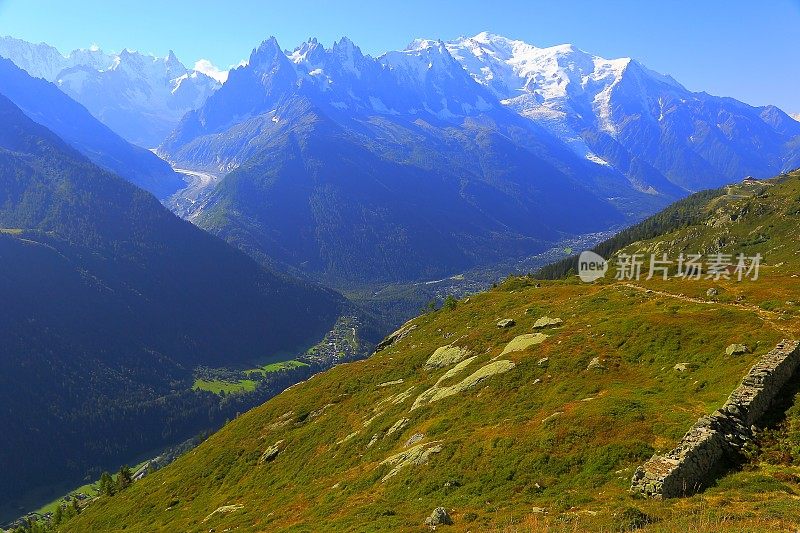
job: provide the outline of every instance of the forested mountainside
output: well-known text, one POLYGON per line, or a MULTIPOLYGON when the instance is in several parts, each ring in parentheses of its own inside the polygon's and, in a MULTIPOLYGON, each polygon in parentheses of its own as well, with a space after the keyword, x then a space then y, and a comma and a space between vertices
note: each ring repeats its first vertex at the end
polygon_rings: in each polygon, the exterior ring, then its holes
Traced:
POLYGON ((90 469, 123 461, 218 424, 237 411, 237 399, 226 403, 214 394, 191 391, 197 366, 246 368, 303 353, 334 327, 341 314, 353 314, 351 306, 337 293, 266 271, 243 253, 170 213, 152 195, 94 165, 51 132, 28 118, 7 98, 0 96, 0 255, 4 267, 0 279, 0 387, 4 446, 0 455, 0 494, 7 502, 39 484, 81 480, 90 469))

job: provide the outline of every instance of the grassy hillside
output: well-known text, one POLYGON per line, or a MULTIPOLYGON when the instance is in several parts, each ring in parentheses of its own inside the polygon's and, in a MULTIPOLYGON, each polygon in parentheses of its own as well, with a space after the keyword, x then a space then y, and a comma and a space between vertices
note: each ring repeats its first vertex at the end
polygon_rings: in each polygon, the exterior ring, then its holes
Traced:
POLYGON ((573 279, 553 281, 513 278, 495 289, 417 318, 406 326, 406 336, 367 360, 340 366, 294 387, 231 422, 196 449, 114 497, 97 499, 61 529, 65 531, 423 531, 425 518, 439 505, 449 510, 455 524, 442 530, 554 531, 619 530, 645 525, 648 531, 795 531, 800 507, 800 400, 795 389, 785 392, 786 415, 777 415, 749 452, 750 462, 694 497, 661 502, 633 498, 627 491, 634 468, 654 453, 671 449, 698 417, 720 407, 750 366, 783 338, 800 338, 800 172, 765 183, 742 184, 711 196, 696 218, 670 233, 628 246, 624 251, 762 253, 764 260, 758 281, 713 280, 619 281, 608 279, 588 285, 573 279), (746 344, 752 352, 728 356, 725 349, 734 342, 746 344), (534 324, 544 316, 562 321, 539 329, 534 324), (499 328, 498 320, 514 319, 513 327, 499 328))

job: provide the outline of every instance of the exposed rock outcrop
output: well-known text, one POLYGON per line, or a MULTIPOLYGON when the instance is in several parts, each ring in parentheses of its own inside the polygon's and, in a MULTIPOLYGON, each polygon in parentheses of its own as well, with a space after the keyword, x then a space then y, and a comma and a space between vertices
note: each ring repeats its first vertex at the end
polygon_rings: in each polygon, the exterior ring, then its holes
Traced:
POLYGON ((742 344, 730 344, 726 349, 726 355, 731 356, 740 355, 745 354, 750 352, 750 349, 746 345, 742 344))
POLYGON ((439 525, 452 525, 453 521, 447 512, 445 508, 441 507, 437 507, 427 519, 426 517, 425 524, 432 528, 434 528, 439 525))
POLYGON ((442 451, 442 446, 438 444, 439 440, 434 442, 424 443, 418 444, 404 451, 389 457, 380 463, 383 465, 389 465, 394 467, 382 478, 382 483, 395 476, 399 471, 408 466, 417 466, 427 463, 431 455, 438 453, 442 451))
POLYGON ((655 455, 635 471, 631 485, 631 491, 655 498, 669 498, 690 495, 703 487, 724 461, 740 461, 742 448, 752 437, 752 428, 768 410, 784 385, 796 374, 800 365, 800 342, 784 340, 752 367, 739 386, 732 393, 722 408, 710 415, 701 418, 687 433, 676 448, 665 455, 655 455))
POLYGON ((514 368, 516 364, 507 360, 498 360, 485 365, 463 380, 455 385, 443 387, 439 385, 442 380, 419 396, 412 407, 413 410, 422 405, 428 403, 432 403, 475 387, 490 377, 494 375, 506 372, 514 368))
POLYGON ((536 329, 540 329, 549 327, 553 327, 561 325, 564 321, 560 318, 552 318, 547 316, 543 316, 535 321, 533 328, 536 329))
POLYGON ((514 320, 512 319, 502 319, 497 322, 496 326, 499 328, 507 328, 512 327, 516 324, 514 320))
POLYGON ((386 434, 386 438, 390 436, 396 432, 402 431, 410 423, 410 419, 406 418, 402 418, 393 424, 386 434))
POLYGON ((604 365, 604 361, 598 357, 594 357, 587 366, 587 370, 605 370, 606 366, 604 365))
POLYGON ((406 441, 405 446, 408 447, 412 446, 420 442, 424 439, 425 435, 422 433, 415 433, 406 441))
POLYGON ((500 355, 505 355, 513 352, 522 351, 535 345, 540 344, 549 337, 548 335, 541 333, 535 333, 531 334, 524 334, 516 337, 509 342, 503 350, 500 355))
POLYGON ((263 464, 267 462, 270 462, 275 459, 280 452, 282 448, 283 440, 279 440, 271 446, 266 449, 261 456, 259 460, 259 464, 263 464))
POLYGON ((208 521, 216 515, 223 514, 229 514, 236 511, 243 509, 245 505, 239 504, 233 504, 231 505, 226 505, 219 507, 212 512, 204 518, 202 522, 204 523, 208 521))
POLYGON ((426 369, 433 369, 446 367, 459 362, 468 356, 469 352, 465 349, 457 346, 450 345, 437 348, 424 365, 426 369))
POLYGON ((397 330, 385 338, 376 345, 375 350, 376 353, 381 351, 396 343, 404 338, 417 328, 417 325, 410 322, 407 322, 397 330))
POLYGON ((391 386, 404 383, 404 379, 397 379, 399 380, 395 380, 381 383, 376 387, 381 388, 382 388, 391 386))

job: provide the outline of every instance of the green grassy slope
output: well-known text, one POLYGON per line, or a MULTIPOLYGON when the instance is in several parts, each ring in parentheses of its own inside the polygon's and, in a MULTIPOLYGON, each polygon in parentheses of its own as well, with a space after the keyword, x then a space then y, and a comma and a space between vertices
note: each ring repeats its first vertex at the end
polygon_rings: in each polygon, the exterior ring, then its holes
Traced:
POLYGON ((422 531, 424 520, 436 506, 446 506, 455 522, 452 530, 554 531, 617 530, 636 521, 634 508, 653 519, 648 531, 771 531, 796 529, 800 504, 800 443, 797 407, 761 438, 746 468, 726 476, 698 496, 663 502, 634 499, 627 491, 633 469, 653 453, 671 449, 698 417, 720 407, 750 366, 783 338, 800 338, 800 173, 767 183, 735 186, 709 201, 696 222, 655 239, 630 245, 625 251, 760 252, 765 258, 759 281, 687 280, 624 282, 609 279, 588 286, 573 279, 541 282, 526 278, 512 278, 498 288, 413 320, 414 329, 404 338, 370 359, 337 367, 298 385, 233 421, 192 452, 116 496, 93 501, 64 531, 422 531), (431 368, 425 364, 439 346, 463 347, 467 362, 431 368), (546 334, 538 344, 507 353, 508 342, 535 331, 546 334), (562 318, 562 325, 534 331, 534 321, 543 316, 562 318), (731 343, 746 343, 753 353, 729 357, 724 351, 731 343), (262 454, 276 443, 279 453, 269 461, 262 454), (497 328, 498 319, 515 319, 513 328, 497 328), (673 368, 686 362, 686 372, 673 368))

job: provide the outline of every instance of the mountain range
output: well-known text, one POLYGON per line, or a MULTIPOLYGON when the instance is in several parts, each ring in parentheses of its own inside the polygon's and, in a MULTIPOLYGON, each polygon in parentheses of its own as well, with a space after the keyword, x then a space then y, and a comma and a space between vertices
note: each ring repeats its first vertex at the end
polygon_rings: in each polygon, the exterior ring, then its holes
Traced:
POLYGON ((474 37, 447 42, 446 46, 477 82, 489 88, 502 103, 552 131, 579 153, 602 164, 609 164, 648 192, 661 192, 665 181, 689 191, 718 186, 746 175, 765 177, 799 165, 797 143, 800 127, 787 114, 773 106, 752 107, 732 99, 690 92, 674 79, 649 70, 638 61, 628 58, 608 60, 567 45, 539 48, 520 41, 482 32, 474 37))
MULTIPOLYGON (((517 516, 545 506, 563 521, 585 519, 608 530, 626 500, 630 470, 725 398, 749 364, 785 335, 800 335, 796 310, 798 173, 760 180, 800 165, 800 122, 778 109, 695 92, 629 58, 607 60, 567 45, 541 48, 490 33, 449 41, 417 39, 404 48, 372 58, 346 37, 326 48, 314 38, 289 51, 269 37, 221 82, 185 66, 170 52, 164 59, 127 50, 108 55, 95 47, 63 55, 50 45, 0 38, 0 135, 0 317, 0 421, 5 445, 0 450, 0 517, 35 489, 80 481, 234 419, 197 450, 114 497, 96 499, 66 530, 321 529, 414 529, 435 504, 452 508, 458 523, 498 529, 497 510, 517 516), (500 270, 567 243, 635 223, 676 200, 672 206, 599 246, 606 254, 695 251, 769 255, 762 286, 718 279, 647 286, 608 280, 586 286, 567 276, 576 267, 573 257, 540 272, 556 281, 512 277, 491 291, 435 305, 383 341, 372 358, 311 379, 241 418, 238 413, 370 345, 398 316, 378 325, 347 298, 434 283, 472 269, 500 270), (722 356, 732 343, 748 346, 737 360, 722 356), (278 382, 260 380, 273 370, 277 362, 278 382)), ((786 506, 784 485, 769 494, 786 506)))
POLYGON ((220 85, 218 81, 199 71, 186 68, 171 51, 164 58, 125 49, 118 53, 106 53, 96 47, 71 51, 66 57, 53 47, 43 43, 33 44, 9 37, 0 37, 0 57, 9 58, 31 75, 54 83, 73 99, 82 104, 98 119, 127 141, 146 148, 156 147, 177 124, 185 113, 200 106, 220 85))
POLYGON ((498 261, 499 257, 525 257, 576 233, 603 230, 644 216, 696 189, 718 186, 748 176, 768 176, 800 164, 800 124, 775 107, 755 108, 731 99, 690 92, 673 79, 651 71, 632 59, 604 60, 568 45, 542 48, 485 33, 452 41, 415 40, 406 49, 371 58, 345 37, 327 49, 314 38, 291 51, 283 51, 273 37, 253 50, 247 63, 231 71, 227 82, 197 110, 188 113, 157 152, 179 166, 226 175, 188 217, 194 222, 232 242, 268 264, 339 287, 435 278, 498 261))

